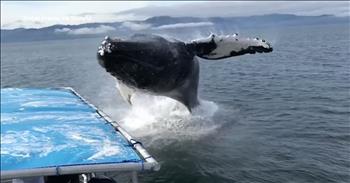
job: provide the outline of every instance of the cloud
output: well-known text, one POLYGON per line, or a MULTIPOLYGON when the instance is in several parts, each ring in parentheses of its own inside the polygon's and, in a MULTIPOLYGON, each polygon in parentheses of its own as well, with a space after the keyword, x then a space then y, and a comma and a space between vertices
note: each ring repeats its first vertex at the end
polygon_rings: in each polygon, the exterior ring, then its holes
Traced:
POLYGON ((197 22, 181 23, 169 24, 163 25, 156 27, 152 27, 152 25, 150 24, 141 23, 129 22, 123 22, 121 26, 132 30, 134 31, 147 30, 145 29, 162 30, 170 29, 185 28, 202 27, 209 26, 213 26, 214 24, 215 23, 209 22, 197 22))
POLYGON ((55 32, 58 33, 68 33, 72 31, 70 28, 62 28, 60 29, 55 29, 55 32))
POLYGON ((130 16, 121 15, 116 17, 114 13, 130 9, 148 6, 148 4, 152 4, 152 2, 140 1, 89 1, 84 2, 82 1, 1 1, 1 28, 11 29, 20 27, 29 28, 39 28, 56 24, 75 25, 94 22, 110 22, 130 20, 130 16), (23 24, 12 24, 17 20, 24 20, 23 24), (38 19, 43 24, 38 25, 33 22, 38 19))
POLYGON ((93 34, 99 34, 108 32, 116 30, 115 28, 111 26, 101 25, 97 27, 91 27, 93 28, 87 27, 85 27, 76 29, 64 28, 59 29, 55 29, 55 33, 64 33, 72 35, 76 35, 93 34))
POLYGON ((124 27, 128 28, 134 31, 138 31, 150 28, 152 26, 149 24, 140 23, 128 22, 123 22, 121 26, 124 27))
POLYGON ((184 28, 201 27, 210 26, 215 25, 211 22, 192 22, 188 23, 183 23, 169 24, 156 27, 152 28, 155 29, 160 30, 167 29, 171 29, 184 28))
MULTIPOLYGON (((173 1, 143 1, 97 2, 67 2, 54 1, 46 2, 41 1, 23 2, 19 2, 1 1, 1 28, 16 28, 20 27, 31 28, 36 28, 58 24, 64 24, 75 25, 84 23, 99 22, 111 22, 124 21, 141 20, 155 16, 165 16, 182 17, 186 16, 207 18, 205 17, 223 17, 246 16, 269 14, 273 14, 277 13, 282 14, 309 15, 318 15, 329 14, 337 16, 350 16, 350 2, 348 1, 260 1, 195 1, 189 2, 183 1, 179 2, 173 1), (23 20, 23 23, 14 22, 17 20, 23 20), (39 20, 41 24, 34 23, 39 20)), ((145 26, 131 25, 125 25, 141 31, 145 26)))
POLYGON ((283 2, 279 1, 254 1, 240 2, 236 1, 232 2, 224 2, 213 1, 209 2, 191 2, 174 4, 171 6, 161 6, 155 5, 123 11, 118 13, 119 15, 128 14, 132 14, 136 16, 150 17, 155 16, 170 16, 179 17, 183 16, 204 17, 222 17, 243 16, 247 16, 279 13, 280 14, 288 14, 305 15, 314 16, 326 14, 330 14, 338 16, 349 16, 350 6, 350 2, 330 2, 298 1, 287 1, 283 2))

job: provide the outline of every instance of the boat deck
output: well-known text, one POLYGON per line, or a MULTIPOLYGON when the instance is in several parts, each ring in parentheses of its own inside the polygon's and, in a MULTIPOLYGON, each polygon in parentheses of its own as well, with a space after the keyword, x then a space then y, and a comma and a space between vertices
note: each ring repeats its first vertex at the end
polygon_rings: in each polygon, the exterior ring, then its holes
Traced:
POLYGON ((27 89, 5 88, 1 90, 1 179, 7 179, 40 176, 100 172, 119 171, 129 171, 158 170, 159 166, 156 160, 151 156, 147 152, 142 146, 142 144, 135 140, 123 129, 102 112, 89 103, 71 88, 41 89, 27 89))

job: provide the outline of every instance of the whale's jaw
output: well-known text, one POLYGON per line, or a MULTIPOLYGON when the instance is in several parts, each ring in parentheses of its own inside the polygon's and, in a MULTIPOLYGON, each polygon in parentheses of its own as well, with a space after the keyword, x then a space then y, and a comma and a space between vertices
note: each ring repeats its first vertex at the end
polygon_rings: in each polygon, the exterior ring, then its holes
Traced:
POLYGON ((160 79, 162 74, 166 68, 167 65, 158 60, 163 60, 167 57, 165 53, 154 54, 153 51, 158 49, 153 47, 150 43, 139 42, 132 40, 113 39, 106 37, 102 42, 98 49, 97 54, 97 58, 99 65, 106 69, 107 73, 108 72, 119 80, 128 85, 136 88, 145 89, 152 89, 160 79))

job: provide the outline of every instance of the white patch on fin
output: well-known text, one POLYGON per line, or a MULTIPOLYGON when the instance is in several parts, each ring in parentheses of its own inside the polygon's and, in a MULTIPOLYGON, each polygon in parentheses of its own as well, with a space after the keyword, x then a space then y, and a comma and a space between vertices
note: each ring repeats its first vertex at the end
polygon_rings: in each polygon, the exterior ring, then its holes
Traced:
MULTIPOLYGON (((253 39, 249 38, 245 38, 239 37, 237 33, 230 35, 218 35, 212 34, 208 37, 203 39, 198 39, 191 42, 197 44, 214 42, 216 46, 217 47, 208 54, 202 55, 202 57, 209 59, 217 59, 224 58, 232 56, 236 56, 235 55, 231 55, 232 52, 244 54, 243 50, 248 50, 255 47, 260 47, 266 49, 266 52, 270 52, 268 50, 272 51, 272 47, 269 43, 262 39, 256 38, 253 39)), ((237 54, 240 55, 242 54, 237 54)))

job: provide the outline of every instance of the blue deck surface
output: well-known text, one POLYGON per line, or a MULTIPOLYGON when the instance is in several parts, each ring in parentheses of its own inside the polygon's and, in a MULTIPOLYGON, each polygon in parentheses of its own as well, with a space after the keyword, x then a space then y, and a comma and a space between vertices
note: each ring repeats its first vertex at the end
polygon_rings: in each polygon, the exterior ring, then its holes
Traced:
POLYGON ((69 89, 17 89, 7 88, 1 90, 1 171, 31 169, 47 167, 66 166, 129 162, 140 162, 142 161, 138 155, 122 135, 114 130, 115 129, 91 107, 84 102, 69 89))

